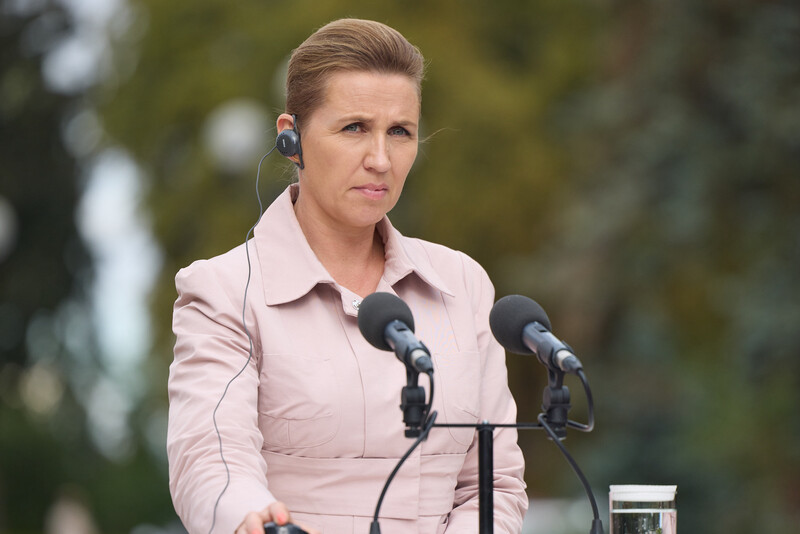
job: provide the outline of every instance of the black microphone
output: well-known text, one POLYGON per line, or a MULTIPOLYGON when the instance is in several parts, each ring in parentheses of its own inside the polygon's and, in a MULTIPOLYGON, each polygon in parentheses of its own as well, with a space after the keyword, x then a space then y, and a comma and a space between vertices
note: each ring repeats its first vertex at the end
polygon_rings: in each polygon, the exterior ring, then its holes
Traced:
POLYGON ((530 298, 519 295, 510 295, 497 300, 490 313, 489 320, 492 333, 500 344, 510 352, 520 354, 535 354, 540 361, 550 369, 559 370, 575 374, 583 366, 569 346, 558 339, 550 332, 551 325, 546 313, 540 305, 530 298))
POLYGON ((394 351, 398 359, 419 372, 426 373, 432 372, 433 368, 430 353, 426 346, 414 336, 414 320, 410 309, 406 303, 398 297, 392 294, 383 292, 376 292, 365 297, 359 306, 358 319, 358 325, 362 334, 369 343, 379 349, 387 351, 394 351))

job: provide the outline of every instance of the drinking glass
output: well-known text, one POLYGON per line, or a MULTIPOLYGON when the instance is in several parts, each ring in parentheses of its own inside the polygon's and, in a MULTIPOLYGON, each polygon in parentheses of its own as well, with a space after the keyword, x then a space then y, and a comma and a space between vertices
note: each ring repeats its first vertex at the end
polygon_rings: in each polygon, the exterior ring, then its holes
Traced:
POLYGON ((677 514, 675 500, 677 485, 611 485, 609 495, 611 534, 676 534, 676 528, 677 514))

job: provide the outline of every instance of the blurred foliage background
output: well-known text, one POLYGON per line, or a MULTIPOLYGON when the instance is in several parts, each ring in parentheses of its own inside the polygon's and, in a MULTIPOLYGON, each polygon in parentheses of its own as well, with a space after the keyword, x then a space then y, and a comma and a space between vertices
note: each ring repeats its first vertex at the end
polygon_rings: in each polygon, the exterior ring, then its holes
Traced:
MULTIPOLYGON (((571 433, 566 442, 602 500, 610 483, 678 484, 680 532, 793 534, 800 528, 800 6, 793 0, 358 1, 170 0, 1 0, 0 17, 0 532, 180 532, 168 495, 164 449, 167 369, 172 357, 171 310, 174 272, 195 259, 213 256, 239 244, 258 213, 253 190, 257 160, 273 143, 288 53, 316 28, 339 16, 373 17, 398 29, 424 52, 430 67, 422 90, 424 143, 392 221, 403 232, 465 251, 486 266, 500 296, 516 292, 536 299, 548 311, 556 333, 581 355, 596 396, 597 428, 592 434, 571 433)), ((541 432, 521 432, 530 498, 584 498, 574 474, 541 432)), ((531 359, 509 355, 510 380, 522 421, 535 420, 546 379, 544 369, 531 359)), ((269 203, 293 178, 292 167, 275 155, 264 164, 260 190, 269 203)), ((579 383, 571 383, 575 420, 585 420, 586 409, 579 383)))

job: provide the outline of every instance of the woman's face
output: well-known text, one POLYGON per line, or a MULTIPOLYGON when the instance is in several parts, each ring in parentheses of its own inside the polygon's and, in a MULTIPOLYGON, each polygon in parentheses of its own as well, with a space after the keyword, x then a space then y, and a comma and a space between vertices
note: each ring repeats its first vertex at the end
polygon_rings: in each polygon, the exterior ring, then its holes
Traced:
POLYGON ((404 74, 342 71, 329 76, 324 102, 307 118, 301 119, 300 132, 305 168, 300 171, 300 194, 295 209, 302 224, 309 217, 329 228, 346 232, 372 226, 394 207, 400 196, 405 180, 417 154, 420 101, 415 83, 404 74))

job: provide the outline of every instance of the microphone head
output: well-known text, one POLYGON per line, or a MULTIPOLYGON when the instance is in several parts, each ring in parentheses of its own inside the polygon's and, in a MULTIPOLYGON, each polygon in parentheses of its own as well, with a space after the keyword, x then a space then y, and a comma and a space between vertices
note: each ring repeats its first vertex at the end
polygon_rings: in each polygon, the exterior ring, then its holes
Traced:
POLYGON ((534 353, 523 343, 523 330, 530 323, 537 322, 546 327, 549 332, 551 325, 546 313, 540 305, 530 298, 519 295, 510 295, 497 300, 490 313, 489 320, 492 333, 499 343, 509 352, 520 354, 530 354, 534 353))
POLYGON ((358 326, 362 334, 369 343, 379 349, 387 351, 393 351, 384 338, 387 325, 395 320, 402 321, 413 333, 415 328, 412 312, 406 303, 398 297, 390 293, 376 292, 365 297, 359 306, 358 317, 358 326))

